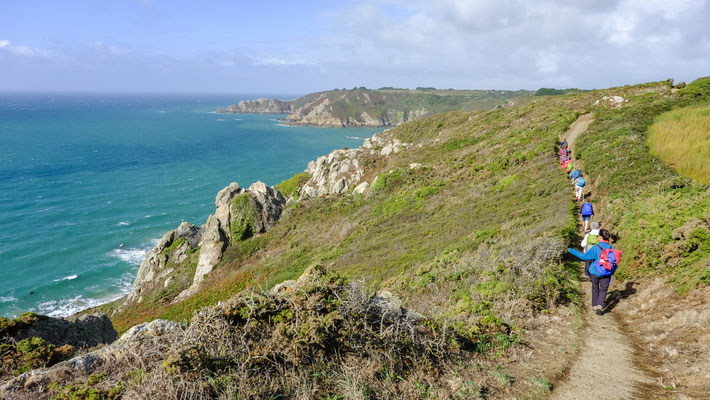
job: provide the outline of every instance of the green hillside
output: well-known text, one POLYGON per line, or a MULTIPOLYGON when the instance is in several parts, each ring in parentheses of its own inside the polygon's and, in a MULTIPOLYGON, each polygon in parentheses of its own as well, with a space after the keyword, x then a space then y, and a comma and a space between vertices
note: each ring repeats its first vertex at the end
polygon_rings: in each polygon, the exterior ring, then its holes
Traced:
MULTIPOLYGON (((668 276, 676 286, 679 293, 684 293, 699 285, 710 284, 710 193, 707 185, 679 175, 669 166, 652 154, 647 143, 649 129, 658 117, 662 123, 667 112, 692 116, 697 107, 706 107, 710 98, 710 78, 701 78, 671 96, 662 92, 622 90, 622 95, 631 101, 623 108, 597 111, 597 121, 578 142, 578 156, 582 159, 586 170, 593 178, 599 192, 594 195, 603 200, 606 224, 619 233, 618 247, 624 249, 624 261, 619 277, 628 278, 640 276, 668 276)), ((680 160, 667 160, 674 163, 685 162, 680 160)))

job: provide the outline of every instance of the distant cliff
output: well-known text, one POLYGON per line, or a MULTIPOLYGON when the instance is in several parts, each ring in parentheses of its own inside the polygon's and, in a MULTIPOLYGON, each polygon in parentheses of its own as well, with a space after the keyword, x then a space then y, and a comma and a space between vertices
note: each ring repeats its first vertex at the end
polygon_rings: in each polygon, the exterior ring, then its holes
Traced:
POLYGON ((382 127, 393 126, 436 113, 457 110, 472 110, 489 109, 512 102, 516 98, 530 94, 526 91, 474 90, 440 90, 420 89, 416 90, 396 89, 385 89, 373 90, 360 88, 349 90, 334 90, 309 94, 293 100, 287 101, 262 98, 255 100, 243 100, 226 108, 218 108, 217 113, 262 113, 289 114, 283 119, 290 124, 327 127, 350 127, 363 126, 382 127))

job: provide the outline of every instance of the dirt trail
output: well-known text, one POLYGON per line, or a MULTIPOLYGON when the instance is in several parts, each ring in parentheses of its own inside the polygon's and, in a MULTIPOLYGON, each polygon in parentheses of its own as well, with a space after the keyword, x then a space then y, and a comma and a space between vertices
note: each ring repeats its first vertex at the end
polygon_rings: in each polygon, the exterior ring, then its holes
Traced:
MULTIPOLYGON (((634 365, 634 356, 631 341, 623 332, 614 315, 611 312, 598 317, 591 309, 591 284, 582 281, 585 327, 582 332, 582 342, 578 359, 568 372, 566 379, 558 384, 551 395, 551 399, 625 399, 638 398, 640 385, 652 382, 651 378, 634 365)), ((574 147, 577 137, 584 133, 593 120, 593 114, 585 114, 577 119, 565 134, 570 149, 574 155, 574 147)))
POLYGON ((565 134, 564 138, 566 138, 570 151, 574 154, 574 148, 576 140, 583 132, 585 132, 593 120, 593 113, 589 113, 581 116, 573 123, 565 134))

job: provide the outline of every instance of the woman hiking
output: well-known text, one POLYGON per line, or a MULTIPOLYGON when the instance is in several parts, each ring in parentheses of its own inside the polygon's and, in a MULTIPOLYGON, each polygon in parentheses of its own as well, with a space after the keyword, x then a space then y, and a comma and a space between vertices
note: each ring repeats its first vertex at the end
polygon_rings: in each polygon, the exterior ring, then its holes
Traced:
POLYGON ((614 249, 609 243, 611 235, 606 229, 600 229, 599 234, 599 244, 592 247, 584 253, 582 253, 574 249, 569 249, 570 254, 584 261, 588 260, 592 260, 589 270, 590 277, 592 285, 592 308, 598 315, 602 315, 603 311, 606 306, 606 297, 609 285, 618 266, 619 256, 620 252, 614 249), (614 250, 606 252, 607 249, 614 250))

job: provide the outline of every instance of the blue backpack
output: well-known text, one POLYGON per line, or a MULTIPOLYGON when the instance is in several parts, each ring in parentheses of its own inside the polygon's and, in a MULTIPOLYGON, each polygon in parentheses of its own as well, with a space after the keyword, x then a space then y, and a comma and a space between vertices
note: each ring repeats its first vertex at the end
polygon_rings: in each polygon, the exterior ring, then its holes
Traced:
POLYGON ((587 202, 583 204, 581 210, 581 215, 585 216, 589 216, 593 215, 593 211, 592 204, 588 202, 587 202))
POLYGON ((572 171, 572 172, 570 176, 573 180, 577 178, 581 175, 581 171, 577 169, 577 170, 572 171))
POLYGON ((585 183, 585 179, 582 177, 581 177, 576 184, 576 185, 580 187, 584 187, 586 182, 585 183))

